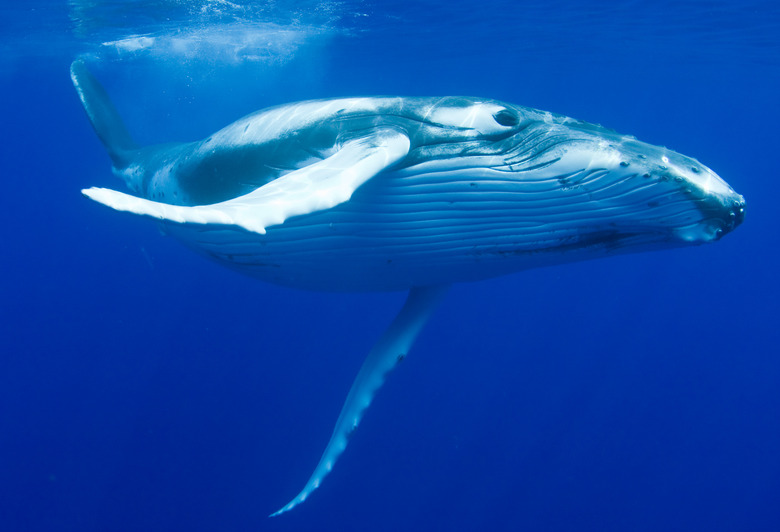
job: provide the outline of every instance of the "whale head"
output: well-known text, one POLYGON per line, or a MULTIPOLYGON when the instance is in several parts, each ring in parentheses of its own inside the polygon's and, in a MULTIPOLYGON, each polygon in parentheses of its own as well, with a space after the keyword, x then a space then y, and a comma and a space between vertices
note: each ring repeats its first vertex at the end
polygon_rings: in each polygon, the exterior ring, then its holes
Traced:
MULTIPOLYGON (((745 215, 745 200, 712 170, 695 159, 662 147, 650 145, 629 137, 606 134, 597 141, 590 140, 588 171, 597 181, 587 190, 599 203, 586 202, 584 206, 593 206, 593 216, 614 212, 618 213, 608 225, 616 230, 611 236, 648 243, 651 247, 700 244, 718 240, 742 223, 745 215)), ((578 149, 576 145, 563 157, 577 157, 578 149)))
MULTIPOLYGON (((441 199, 450 200, 453 205, 473 203, 456 214, 460 219, 480 206, 479 216, 468 214, 492 234, 498 244, 493 251, 506 256, 523 256, 529 267, 608 254, 700 244, 718 240, 742 223, 745 213, 745 200, 711 169, 692 158, 660 146, 648 144, 597 125, 533 109, 493 101, 455 102, 428 114, 429 127, 438 124, 458 130, 449 143, 440 142, 441 135, 422 136, 440 141, 413 145, 403 175, 414 176, 416 182, 440 183, 441 199), (470 136, 463 133, 464 129, 479 132, 470 136)), ((467 228, 468 237, 478 229, 467 228)))

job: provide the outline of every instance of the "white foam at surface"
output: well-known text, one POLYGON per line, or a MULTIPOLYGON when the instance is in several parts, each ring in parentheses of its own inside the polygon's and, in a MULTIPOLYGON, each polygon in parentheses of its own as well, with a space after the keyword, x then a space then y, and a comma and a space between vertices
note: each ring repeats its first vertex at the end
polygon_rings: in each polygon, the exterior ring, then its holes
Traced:
POLYGON ((258 62, 276 62, 288 60, 293 57, 296 51, 310 39, 329 34, 327 29, 302 26, 288 27, 270 23, 227 23, 145 35, 132 35, 116 40, 101 43, 101 52, 115 54, 121 57, 131 57, 137 55, 146 55, 158 59, 187 60, 204 60, 210 62, 239 63, 247 61, 258 62))

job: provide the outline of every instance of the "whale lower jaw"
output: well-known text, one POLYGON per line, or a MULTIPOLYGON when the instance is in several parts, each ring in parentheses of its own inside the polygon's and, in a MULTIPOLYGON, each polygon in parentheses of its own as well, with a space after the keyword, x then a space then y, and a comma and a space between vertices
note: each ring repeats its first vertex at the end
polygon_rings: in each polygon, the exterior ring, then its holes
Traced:
POLYGON ((415 286, 477 280, 530 268, 600 257, 630 251, 673 247, 713 239, 707 236, 702 211, 703 199, 681 198, 679 187, 672 183, 665 187, 632 172, 600 168, 578 169, 560 167, 532 180, 499 169, 477 168, 421 173, 399 172, 371 182, 359 189, 349 202, 326 211, 295 217, 261 235, 226 225, 166 224, 169 231, 197 250, 227 266, 267 281, 307 289, 338 291, 397 290, 415 286))
POLYGON ((331 249, 310 249, 297 253, 293 250, 295 241, 305 247, 313 240, 306 238, 286 242, 291 246, 277 246, 277 252, 270 252, 266 246, 259 245, 252 234, 231 229, 220 230, 216 226, 198 227, 167 224, 166 231, 180 238, 196 251, 230 268, 268 282, 301 289, 342 292, 387 291, 405 290, 409 287, 477 281, 529 269, 617 255, 622 253, 666 249, 685 245, 670 234, 606 230, 555 240, 538 240, 530 247, 508 242, 504 245, 481 245, 474 242, 478 237, 457 242, 443 242, 430 248, 423 243, 417 252, 396 253, 398 247, 406 247, 404 238, 365 240, 365 246, 374 248, 375 252, 370 256, 360 252, 363 244, 335 237, 331 241, 331 249))

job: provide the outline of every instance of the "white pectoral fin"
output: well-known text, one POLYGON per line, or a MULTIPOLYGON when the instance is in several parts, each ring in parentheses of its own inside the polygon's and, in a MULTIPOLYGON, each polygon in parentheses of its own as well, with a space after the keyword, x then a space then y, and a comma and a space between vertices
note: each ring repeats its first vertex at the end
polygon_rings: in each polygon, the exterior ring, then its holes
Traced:
POLYGON ((406 355, 433 311, 446 293, 447 285, 412 288, 403 307, 368 355, 354 381, 337 420, 331 437, 318 463, 306 484, 296 497, 283 507, 270 516, 276 516, 288 511, 304 501, 321 483, 345 449, 349 439, 357 427, 365 411, 384 382, 387 375, 406 355))
POLYGON ((93 188, 82 190, 86 196, 115 209, 180 223, 237 225, 249 231, 264 234, 268 227, 280 224, 291 217, 326 210, 349 200, 356 189, 374 176, 408 155, 410 144, 407 135, 394 130, 378 130, 368 136, 349 141, 331 157, 284 175, 248 194, 216 204, 195 206, 179 206, 157 202, 102 188, 93 188))

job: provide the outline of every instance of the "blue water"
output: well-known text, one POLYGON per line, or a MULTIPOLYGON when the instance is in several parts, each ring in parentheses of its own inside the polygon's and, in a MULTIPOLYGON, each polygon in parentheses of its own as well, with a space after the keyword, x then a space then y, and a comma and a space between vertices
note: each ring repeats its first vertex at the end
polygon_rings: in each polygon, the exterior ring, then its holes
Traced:
POLYGON ((778 234, 780 87, 780 3, 767 1, 607 2, 458 0, 302 2, 33 0, 0 6, 1 224, 0 335, 0 531, 421 530, 780 531, 780 252, 778 234), (323 294, 280 288, 246 278, 202 259, 158 232, 153 222, 108 210, 80 196, 80 188, 118 185, 69 81, 69 63, 86 57, 140 143, 195 140, 255 109, 295 100, 348 95, 482 95, 597 122, 695 157, 724 177, 748 202, 747 220, 738 230, 713 245, 619 257, 538 270, 453 288, 406 361, 381 391, 333 473, 302 507, 275 519, 266 517, 299 491, 320 455, 350 384, 364 356, 403 300, 403 294, 323 294))

